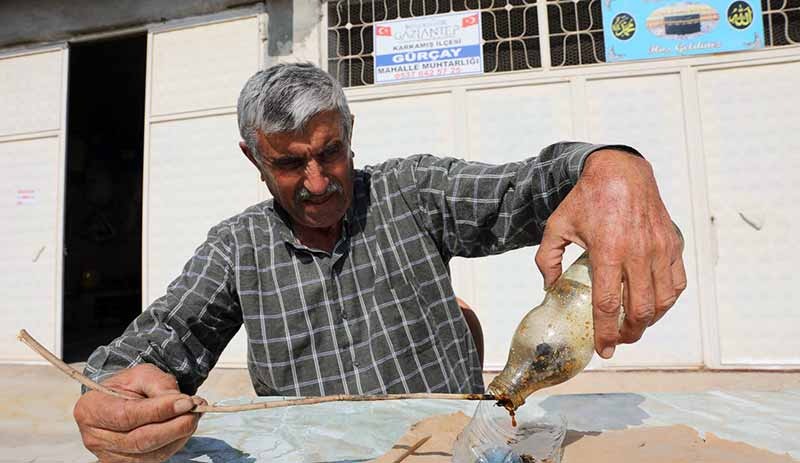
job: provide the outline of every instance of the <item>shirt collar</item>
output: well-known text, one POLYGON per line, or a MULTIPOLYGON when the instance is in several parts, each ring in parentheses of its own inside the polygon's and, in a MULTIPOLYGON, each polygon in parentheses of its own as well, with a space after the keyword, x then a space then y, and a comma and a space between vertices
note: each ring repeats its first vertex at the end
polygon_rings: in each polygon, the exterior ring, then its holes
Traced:
POLYGON ((319 249, 307 247, 299 241, 294 234, 291 217, 285 209, 277 202, 273 199, 270 208, 279 219, 278 234, 286 244, 294 249, 314 253, 322 254, 328 256, 339 257, 345 253, 349 242, 355 207, 355 194, 353 200, 347 210, 342 220, 340 237, 334 246, 332 254, 319 249))

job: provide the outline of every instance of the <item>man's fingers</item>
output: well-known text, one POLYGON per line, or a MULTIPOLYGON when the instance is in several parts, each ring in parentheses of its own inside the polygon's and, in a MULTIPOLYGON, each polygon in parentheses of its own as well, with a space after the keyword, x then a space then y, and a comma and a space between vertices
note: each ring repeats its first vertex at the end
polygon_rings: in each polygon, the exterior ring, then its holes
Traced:
POLYGON ((672 270, 669 264, 668 255, 656 260, 653 265, 652 274, 654 293, 654 302, 655 300, 654 315, 647 326, 651 326, 665 314, 670 309, 677 299, 678 295, 675 290, 672 270))
POLYGON ((118 463, 160 463, 168 459, 184 447, 191 436, 187 436, 169 444, 157 450, 147 454, 143 454, 116 452, 104 450, 99 450, 93 453, 99 458, 101 462, 118 463))
POLYGON ((563 238, 554 225, 549 224, 546 228, 541 242, 536 253, 535 260, 537 266, 544 279, 544 285, 545 289, 550 287, 555 283, 562 273, 562 264, 563 256, 566 246, 571 243, 563 238))
MULTIPOLYGON (((657 313, 651 325, 659 321, 676 301, 686 288, 687 284, 687 280, 682 255, 684 244, 683 237, 678 228, 674 226, 675 233, 669 268, 665 270, 661 270, 662 273, 670 273, 671 290, 674 298, 671 304, 665 310, 659 310, 659 305, 658 286, 656 287, 657 291, 657 313)), ((666 282, 666 277, 662 280, 666 282)))
POLYGON ((183 441, 195 433, 200 418, 200 414, 186 414, 163 423, 142 426, 130 432, 126 443, 131 444, 134 452, 146 454, 155 452, 164 448, 177 441, 183 441))
POLYGON ((118 372, 102 384, 139 398, 123 399, 95 391, 90 391, 83 395, 75 405, 74 416, 86 447, 103 461, 113 462, 146 461, 160 462, 166 459, 182 447, 194 431, 200 418, 200 414, 189 414, 197 405, 206 403, 202 398, 189 396, 179 392, 175 378, 152 365, 143 364, 118 372))
POLYGON ((646 328, 650 325, 656 314, 655 293, 651 266, 640 260, 626 266, 625 273, 625 286, 624 290, 626 294, 625 319, 620 334, 620 343, 632 343, 638 341, 646 328))
POLYGON ((673 283, 673 288, 677 297, 681 295, 687 286, 687 278, 685 270, 684 263, 682 257, 679 257, 671 266, 672 279, 673 283))
MULTIPOLYGON (((192 396, 192 401, 194 402, 195 406, 203 406, 208 405, 208 404, 207 400, 201 397, 197 396, 192 396)), ((200 417, 204 416, 204 413, 195 413, 200 417)))
POLYGON ((122 371, 103 383, 113 389, 120 389, 134 392, 141 397, 154 397, 167 394, 178 394, 180 392, 176 378, 172 375, 164 372, 154 365, 144 363, 122 371))
POLYGON ((176 378, 172 375, 164 372, 154 365, 146 364, 142 364, 141 366, 148 369, 148 374, 137 376, 137 384, 147 397, 155 397, 160 395, 180 393, 176 378))
POLYGON ((88 424, 93 427, 114 431, 128 431, 147 424, 163 422, 188 412, 194 408, 195 404, 190 397, 184 394, 174 394, 145 399, 115 399, 117 402, 99 410, 94 410, 88 424))
POLYGON ((125 400, 118 404, 112 408, 126 410, 120 413, 112 412, 99 420, 105 427, 80 421, 78 423, 85 446, 103 461, 115 462, 142 461, 161 462, 184 446, 191 435, 195 432, 200 415, 186 413, 197 404, 205 404, 204 399, 197 397, 190 398, 184 395, 177 394, 172 396, 163 396, 151 399, 125 400), (126 429, 132 422, 152 420, 140 425, 126 429), (160 419, 169 415, 173 416, 164 420, 160 419), (171 411, 165 404, 173 407, 171 411), (176 412, 180 412, 179 416, 174 416, 176 412))
MULTIPOLYGON (((676 300, 687 287, 687 280, 684 266, 681 256, 670 266, 671 279, 673 287, 672 287, 676 300)), ((650 324, 654 324, 660 320, 666 312, 657 313, 654 321, 650 324)))
POLYGON ((87 432, 87 437, 83 440, 88 448, 101 448, 107 452, 131 455, 144 455, 153 453, 177 441, 182 440, 190 436, 195 432, 200 416, 196 414, 186 414, 171 419, 164 422, 144 425, 127 432, 119 432, 102 429, 92 429, 87 432))
POLYGON ((619 316, 621 300, 620 292, 621 288, 622 271, 619 265, 602 264, 603 257, 589 254, 592 261, 592 296, 595 342, 596 351, 602 357, 607 359, 611 357, 618 342, 619 334, 619 316))
POLYGON ((204 405, 208 405, 208 404, 207 400, 199 396, 192 396, 191 398, 195 405, 197 406, 204 405))

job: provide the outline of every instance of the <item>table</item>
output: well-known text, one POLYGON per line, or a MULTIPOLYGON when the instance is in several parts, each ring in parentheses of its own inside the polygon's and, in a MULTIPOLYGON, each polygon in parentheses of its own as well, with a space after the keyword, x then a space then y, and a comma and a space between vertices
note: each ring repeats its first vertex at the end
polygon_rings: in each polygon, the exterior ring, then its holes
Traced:
MULTIPOLYGON (((368 461, 383 454, 406 432, 410 425, 429 416, 460 411, 472 416, 476 402, 457 401, 413 400, 347 403, 343 402, 225 414, 205 414, 195 435, 183 450, 172 458, 169 462, 295 462, 336 463, 368 461)), ((649 427, 685 424, 702 433, 711 432, 724 439, 739 441, 778 453, 787 453, 800 461, 800 393, 800 389, 780 392, 714 391, 700 393, 618 394, 595 394, 531 397, 527 401, 549 412, 557 412, 565 416, 570 430, 582 432, 598 432, 644 426, 649 427)), ((237 398, 223 403, 248 403, 251 399, 237 398)), ((282 400, 274 398, 259 398, 255 400, 282 400)))

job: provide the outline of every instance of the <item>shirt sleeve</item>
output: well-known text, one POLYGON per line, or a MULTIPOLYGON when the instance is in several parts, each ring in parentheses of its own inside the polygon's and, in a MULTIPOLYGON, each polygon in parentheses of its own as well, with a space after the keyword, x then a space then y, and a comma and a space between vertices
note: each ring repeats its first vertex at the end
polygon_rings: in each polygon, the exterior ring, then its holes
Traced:
POLYGON ((85 374, 100 383, 117 371, 143 363, 150 363, 175 376, 183 393, 194 394, 215 364, 223 350, 242 324, 242 314, 233 280, 233 267, 230 255, 231 249, 215 236, 213 229, 207 241, 197 248, 194 254, 184 267, 182 274, 168 286, 166 294, 155 301, 127 327, 123 334, 108 345, 97 348, 90 357, 85 368, 85 374))
POLYGON ((538 156, 512 163, 496 165, 423 155, 414 156, 399 164, 396 172, 402 193, 412 203, 416 204, 418 218, 437 243, 443 257, 476 257, 495 254, 540 243, 547 219, 576 184, 588 155, 603 148, 619 149, 641 156, 636 150, 624 145, 601 145, 577 142, 559 142, 543 149, 538 156))

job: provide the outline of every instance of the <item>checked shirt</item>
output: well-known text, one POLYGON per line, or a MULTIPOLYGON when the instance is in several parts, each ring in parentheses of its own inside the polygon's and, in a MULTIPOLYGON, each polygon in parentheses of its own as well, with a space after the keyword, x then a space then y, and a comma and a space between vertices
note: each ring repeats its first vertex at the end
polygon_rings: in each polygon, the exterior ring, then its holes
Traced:
POLYGON ((270 199, 216 225, 163 295, 135 319, 120 337, 92 353, 85 371, 98 382, 119 370, 142 363, 151 363, 176 376, 182 392, 194 394, 229 341, 243 325, 248 337, 248 366, 255 391, 260 395, 312 396, 338 394, 374 394, 420 392, 484 392, 481 367, 471 334, 455 299, 448 264, 452 256, 480 257, 539 243, 546 220, 575 184, 589 153, 608 146, 563 142, 546 147, 539 156, 514 163, 493 165, 420 154, 355 171, 353 202, 343 221, 342 235, 332 253, 307 248, 295 240, 287 214, 270 199))

